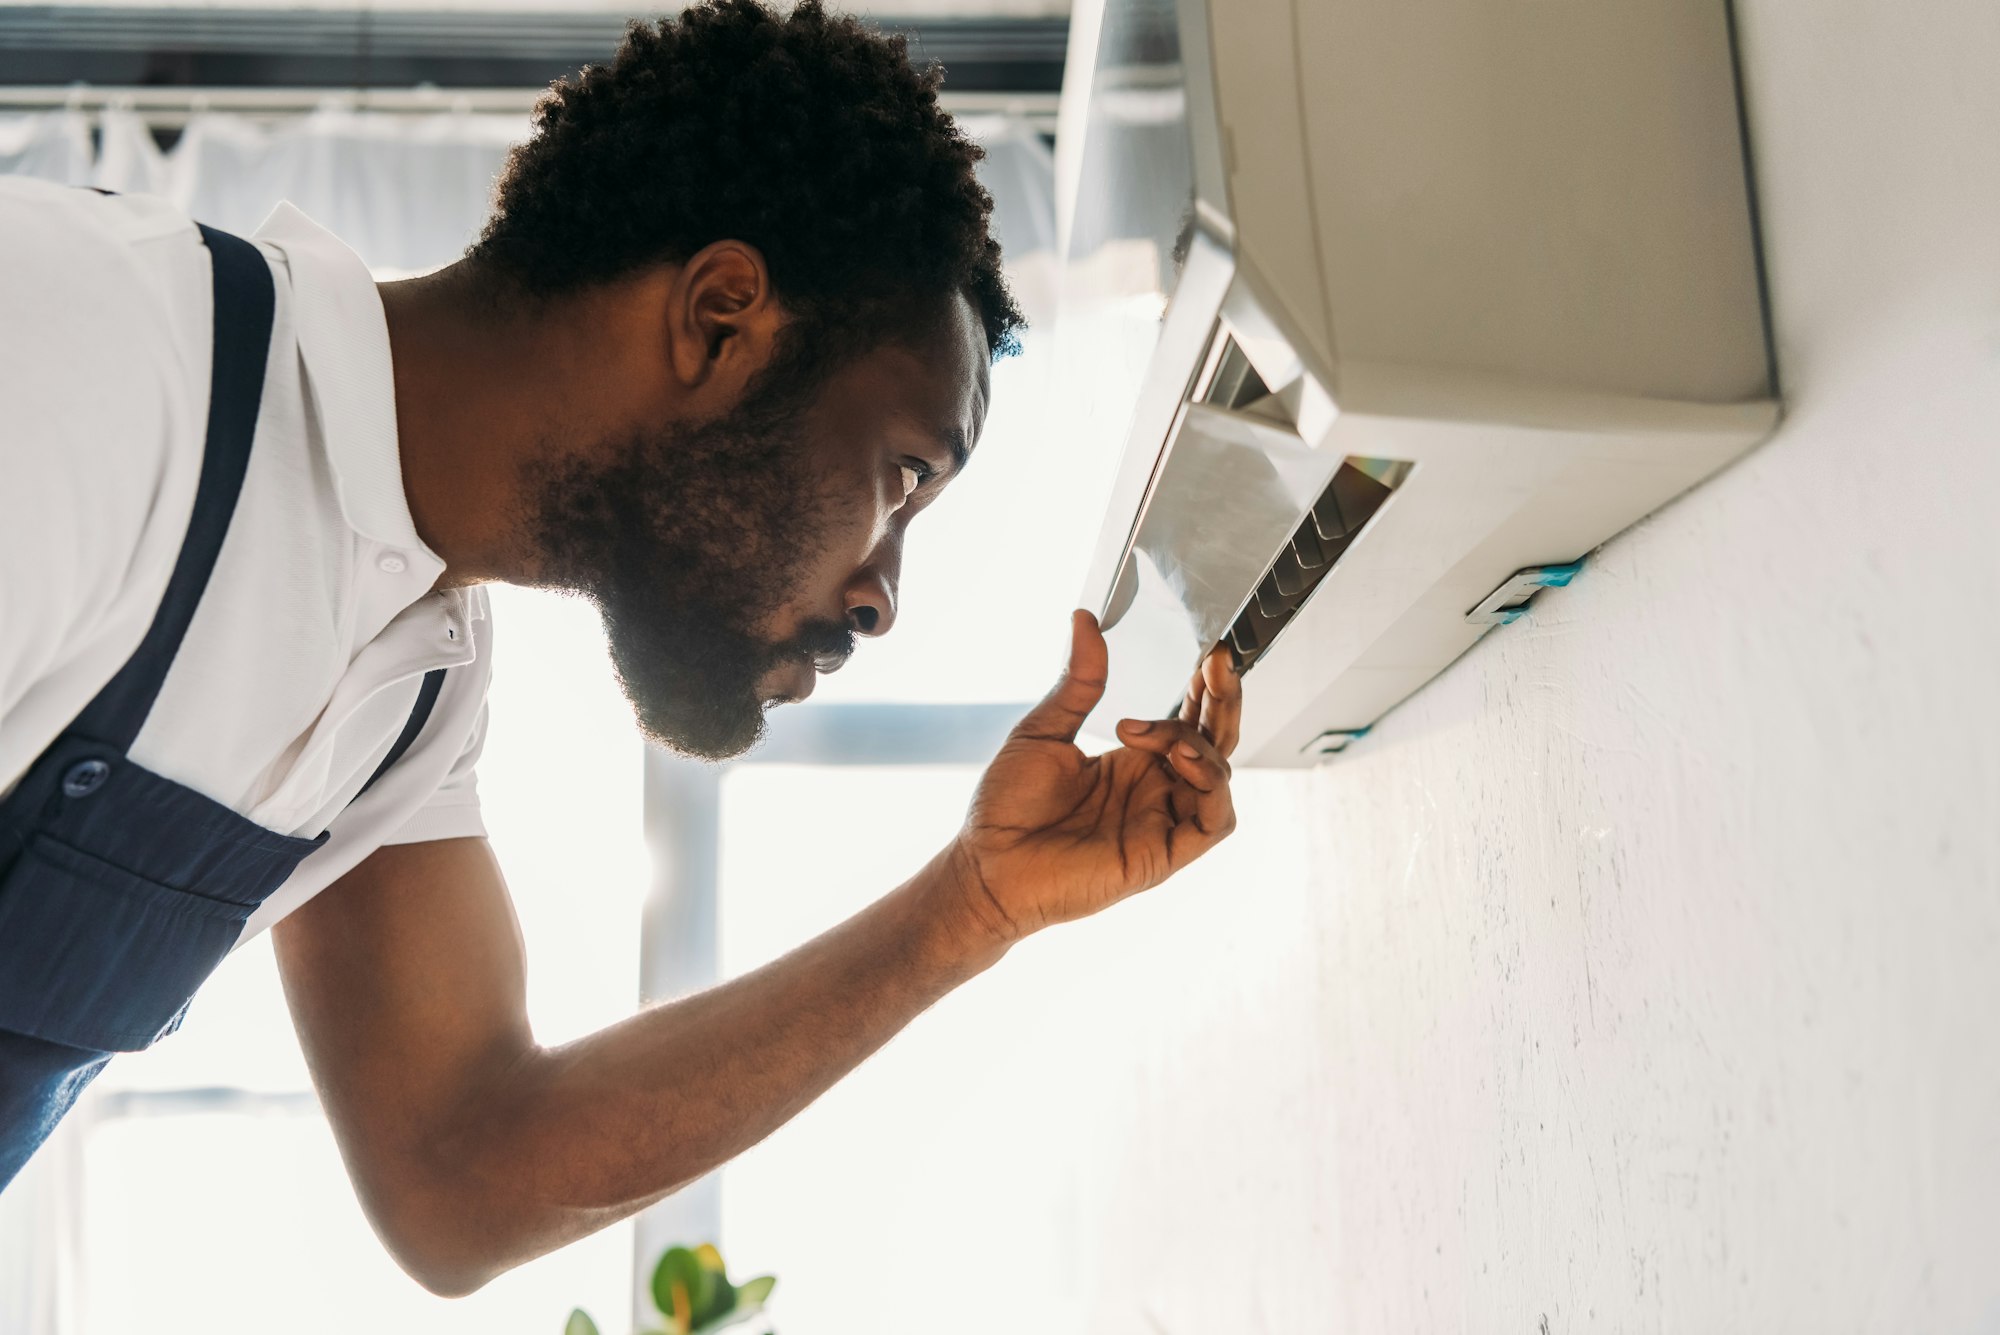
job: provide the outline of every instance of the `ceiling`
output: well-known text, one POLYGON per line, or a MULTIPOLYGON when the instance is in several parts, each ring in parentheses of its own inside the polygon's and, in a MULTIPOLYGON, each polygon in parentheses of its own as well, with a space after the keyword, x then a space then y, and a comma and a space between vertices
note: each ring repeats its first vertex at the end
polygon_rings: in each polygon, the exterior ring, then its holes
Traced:
MULTIPOLYGON (((633 9, 599 0, 553 6, 512 2, 471 4, 460 0, 287 7, 234 3, 196 6, 126 1, 118 4, 0 4, 0 85, 48 87, 84 83, 98 86, 380 88, 431 84, 446 88, 542 86, 590 61, 603 61, 616 46, 633 9)), ((869 0, 856 11, 910 36, 913 55, 945 64, 948 89, 955 93, 1049 93, 1059 89, 1068 28, 1067 0, 869 0)))

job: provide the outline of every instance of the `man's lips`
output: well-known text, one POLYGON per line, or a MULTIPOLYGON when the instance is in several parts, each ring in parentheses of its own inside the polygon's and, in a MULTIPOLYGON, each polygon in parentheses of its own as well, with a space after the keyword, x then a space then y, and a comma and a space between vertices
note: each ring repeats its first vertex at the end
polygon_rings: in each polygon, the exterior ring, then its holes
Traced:
POLYGON ((773 670, 773 691, 766 703, 767 708, 782 704, 802 702, 811 695, 816 685, 817 675, 809 661, 803 658, 792 658, 784 661, 773 670))
POLYGON ((850 651, 843 649, 824 649, 798 648, 784 656, 774 665, 766 679, 768 692, 767 706, 804 701, 813 693, 818 675, 839 671, 849 659, 850 651))
POLYGON ((818 675, 836 672, 846 663, 848 655, 836 652, 807 652, 786 660, 777 668, 778 690, 771 703, 796 703, 806 700, 814 691, 818 675))

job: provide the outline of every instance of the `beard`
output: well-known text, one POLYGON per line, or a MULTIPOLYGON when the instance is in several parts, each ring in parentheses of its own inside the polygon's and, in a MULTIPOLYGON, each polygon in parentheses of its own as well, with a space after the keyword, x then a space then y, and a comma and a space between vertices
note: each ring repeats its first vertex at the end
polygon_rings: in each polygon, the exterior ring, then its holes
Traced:
POLYGON ((534 545, 544 561, 538 583, 582 594, 600 609, 619 682, 648 738, 686 756, 717 761, 742 754, 763 738, 766 706, 759 685, 775 667, 821 657, 843 658, 854 650, 854 633, 846 622, 807 620, 783 641, 770 640, 770 627, 804 576, 825 531, 828 506, 801 429, 807 395, 802 386, 769 383, 769 373, 751 386, 742 406, 712 422, 641 433, 613 448, 538 466, 529 477, 534 545))

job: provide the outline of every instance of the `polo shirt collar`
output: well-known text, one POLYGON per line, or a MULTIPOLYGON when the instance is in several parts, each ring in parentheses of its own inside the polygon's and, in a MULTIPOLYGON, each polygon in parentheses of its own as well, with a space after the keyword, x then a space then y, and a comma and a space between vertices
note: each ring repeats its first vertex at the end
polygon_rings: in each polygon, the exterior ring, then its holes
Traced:
POLYGON ((291 314, 310 402, 316 412, 339 503, 347 521, 360 535, 443 569, 444 563, 420 539, 408 507, 400 464, 391 345, 382 304, 371 272, 353 250, 289 202, 280 203, 253 235, 282 252, 289 266, 292 292, 291 314))

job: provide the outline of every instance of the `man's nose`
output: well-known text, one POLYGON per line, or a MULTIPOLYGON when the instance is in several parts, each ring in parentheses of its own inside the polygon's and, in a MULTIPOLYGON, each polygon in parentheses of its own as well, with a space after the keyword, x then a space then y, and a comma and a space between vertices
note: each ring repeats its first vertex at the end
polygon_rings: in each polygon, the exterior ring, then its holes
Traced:
POLYGON ((892 628, 896 617, 897 573, 893 567, 870 566, 850 585, 846 594, 846 608, 848 619, 858 634, 873 637, 885 636, 892 628))

